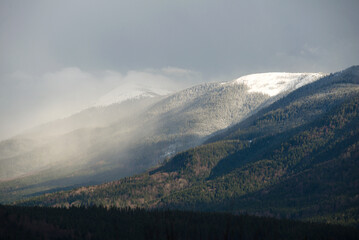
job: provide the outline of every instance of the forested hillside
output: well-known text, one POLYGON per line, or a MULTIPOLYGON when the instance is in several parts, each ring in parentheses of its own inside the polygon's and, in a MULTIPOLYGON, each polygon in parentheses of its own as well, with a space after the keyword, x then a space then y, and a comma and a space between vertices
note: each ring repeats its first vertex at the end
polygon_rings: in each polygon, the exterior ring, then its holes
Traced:
POLYGON ((176 93, 166 97, 145 98, 130 100, 104 107, 91 108, 69 117, 44 125, 16 138, 0 142, 0 203, 9 202, 30 196, 62 189, 70 189, 76 186, 84 186, 101 183, 143 172, 177 153, 200 144, 211 134, 219 130, 227 127, 239 121, 263 104, 270 96, 260 93, 248 93, 248 87, 242 84, 223 86, 217 83, 199 85, 176 93))
POLYGON ((14 138, 0 142, 0 202, 5 203, 45 193, 102 183, 141 173, 182 151, 201 144, 215 133, 235 124, 301 86, 317 80, 326 75, 322 73, 262 73, 245 76, 232 81, 216 83, 205 83, 165 96, 157 94, 150 89, 137 89, 127 92, 120 88, 114 90, 104 97, 105 101, 110 100, 109 105, 100 104, 68 117, 36 127, 14 138), (122 99, 120 102, 112 101, 122 99))
POLYGON ((247 212, 253 214, 339 223, 358 227, 359 218, 359 67, 353 67, 342 72, 331 75, 297 90, 237 125, 213 137, 206 144, 178 154, 161 165, 143 174, 96 186, 84 187, 74 190, 45 195, 20 203, 24 205, 57 206, 81 206, 104 205, 102 206, 164 208, 211 211, 227 211, 237 213, 247 212))

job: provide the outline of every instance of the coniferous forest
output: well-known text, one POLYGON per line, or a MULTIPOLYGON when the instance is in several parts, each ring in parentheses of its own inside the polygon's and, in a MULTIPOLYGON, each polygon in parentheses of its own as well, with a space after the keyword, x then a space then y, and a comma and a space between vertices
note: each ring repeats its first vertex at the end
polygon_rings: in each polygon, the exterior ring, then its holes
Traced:
POLYGON ((124 209, 95 207, 86 208, 82 207, 62 208, 28 207, 0 206, 0 239, 100 239, 198 239, 264 239, 268 240, 291 239, 359 239, 359 230, 354 228, 320 223, 312 223, 287 220, 282 220, 266 217, 258 217, 246 215, 234 215, 227 213, 217 213, 182 211, 155 210, 133 209, 128 208, 124 209))

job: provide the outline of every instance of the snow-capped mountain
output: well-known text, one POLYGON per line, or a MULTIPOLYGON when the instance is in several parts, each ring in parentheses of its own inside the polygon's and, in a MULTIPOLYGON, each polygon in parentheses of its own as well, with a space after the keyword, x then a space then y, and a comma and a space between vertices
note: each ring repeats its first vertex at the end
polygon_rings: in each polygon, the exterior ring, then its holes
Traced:
MULTIPOLYGON (((51 123, 36 129, 24 137, 37 139, 39 135, 47 136, 46 140, 35 147, 18 148, 22 150, 4 154, 0 150, 0 180, 24 178, 23 183, 27 192, 34 193, 41 190, 29 185, 31 176, 37 179, 39 185, 43 191, 79 184, 84 184, 89 181, 98 183, 137 173, 157 164, 171 155, 202 143, 210 136, 239 122, 286 94, 304 85, 314 81, 324 75, 319 73, 268 73, 244 76, 235 80, 223 83, 204 83, 172 94, 167 90, 135 85, 118 87, 99 99, 95 106, 65 119, 51 123), (44 185, 49 178, 49 185, 44 185)), ((0 142, 0 149, 8 149, 10 142, 0 142)), ((12 140, 19 142, 20 138, 12 140)))
POLYGON ((163 96, 167 95, 171 93, 171 91, 163 89, 147 87, 143 86, 134 85, 132 86, 121 86, 114 89, 105 95, 100 98, 94 105, 96 107, 102 107, 120 103, 129 100, 134 100, 138 99, 155 97, 159 96, 163 96))
MULTIPOLYGON (((339 216, 348 216, 358 220, 358 196, 359 168, 358 162, 359 110, 359 66, 355 66, 339 73, 329 75, 289 93, 279 92, 282 97, 273 104, 260 110, 234 125, 215 135, 203 145, 186 150, 145 173, 121 180, 97 186, 86 187, 30 200, 30 204, 43 204, 47 206, 89 206, 100 203, 107 207, 113 206, 122 207, 176 208, 189 210, 247 212, 258 215, 287 216, 302 219, 322 219, 328 215, 331 222, 339 216), (340 199, 340 208, 334 207, 340 199)), ((256 106, 249 99, 258 100, 258 97, 279 98, 255 92, 249 92, 250 88, 241 84, 202 85, 177 93, 161 102, 173 108, 177 102, 189 104, 183 107, 179 105, 171 115, 177 118, 165 121, 172 122, 172 132, 174 119, 181 130, 194 128, 201 129, 201 124, 216 126, 213 121, 223 116, 227 119, 233 116, 225 115, 225 106, 237 117, 244 115, 234 110, 246 109, 246 104, 256 106), (195 115, 200 122, 196 123, 195 115), (182 123, 187 120, 188 125, 182 123), (251 98, 256 95, 256 99, 251 98)), ((304 83, 286 78, 288 84, 292 88, 304 83)), ((339 218, 338 223, 343 223, 343 218, 339 218)), ((160 129, 166 129, 162 123, 160 129)), ((280 91, 287 91, 284 86, 280 91)), ((177 144, 181 138, 176 138, 177 144)))
POLYGON ((264 73, 254 74, 243 76, 233 81, 227 82, 221 84, 244 84, 248 86, 250 92, 256 92, 260 93, 267 94, 272 97, 284 92, 288 91, 292 91, 305 85, 315 81, 327 75, 323 73, 298 73, 276 72, 271 72, 269 73, 264 73))

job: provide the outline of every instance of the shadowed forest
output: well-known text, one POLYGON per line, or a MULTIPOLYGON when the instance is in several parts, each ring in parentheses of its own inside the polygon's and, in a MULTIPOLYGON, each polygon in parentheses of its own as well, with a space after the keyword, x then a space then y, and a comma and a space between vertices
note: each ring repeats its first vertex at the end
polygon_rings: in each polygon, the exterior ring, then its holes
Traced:
POLYGON ((59 208, 0 206, 0 239, 129 239, 244 239, 352 239, 359 239, 359 233, 357 229, 343 226, 303 222, 245 215, 234 215, 226 213, 217 213, 182 211, 131 209, 123 209, 95 207, 85 208, 81 207, 59 208))

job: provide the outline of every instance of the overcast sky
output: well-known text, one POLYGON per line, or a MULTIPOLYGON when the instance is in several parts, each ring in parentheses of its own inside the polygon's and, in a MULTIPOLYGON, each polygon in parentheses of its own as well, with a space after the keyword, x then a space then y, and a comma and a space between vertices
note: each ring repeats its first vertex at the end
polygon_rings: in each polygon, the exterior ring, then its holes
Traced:
POLYGON ((353 0, 305 0, 299 1, 281 0, 216 1, 206 0, 202 1, 128 0, 117 1, 73 0, 50 1, 46 0, 0 0, 0 140, 10 136, 28 127, 79 111, 113 88, 127 81, 147 81, 150 85, 156 77, 168 80, 168 88, 179 89, 204 81, 229 80, 245 74, 271 71, 306 72, 334 72, 359 63, 359 0, 353 0))

